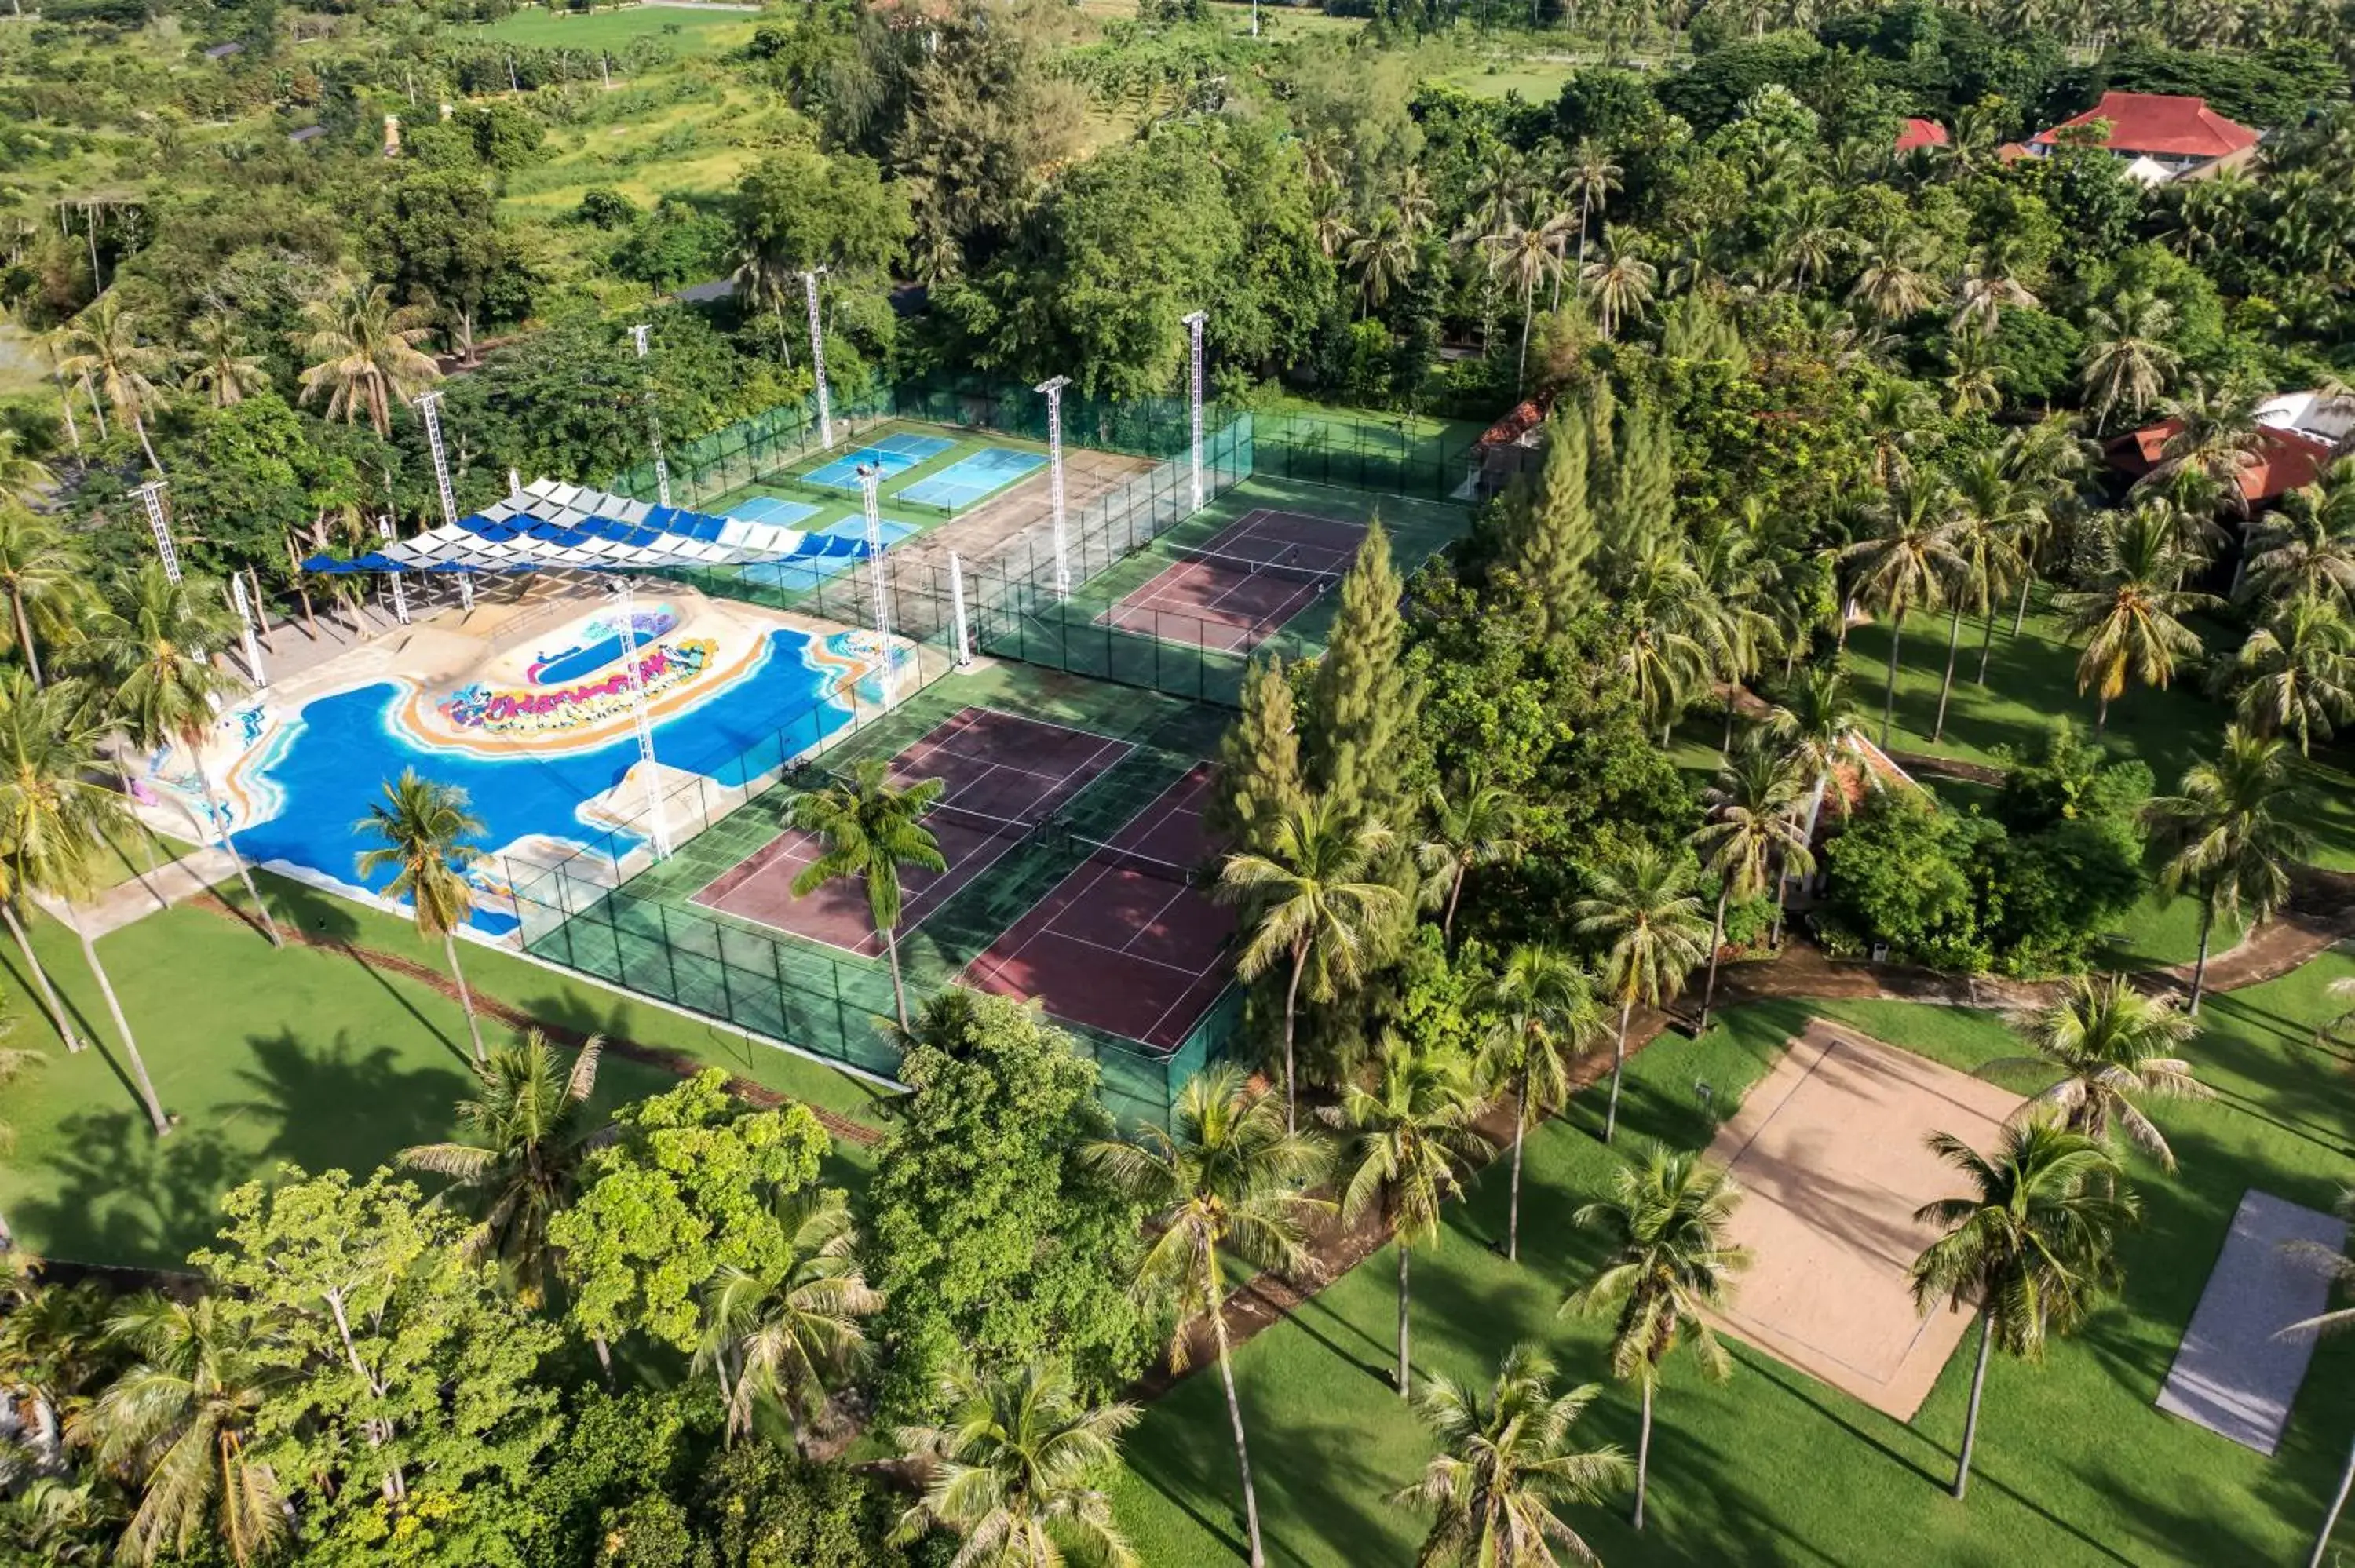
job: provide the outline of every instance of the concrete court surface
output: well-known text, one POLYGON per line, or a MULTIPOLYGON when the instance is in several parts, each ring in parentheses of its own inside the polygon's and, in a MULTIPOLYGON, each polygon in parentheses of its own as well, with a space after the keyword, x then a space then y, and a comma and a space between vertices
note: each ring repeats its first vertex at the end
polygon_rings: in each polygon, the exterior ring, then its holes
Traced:
POLYGON ((1932 1132, 1949 1132, 1984 1152, 1995 1145, 2004 1120, 2022 1103, 2016 1094, 1819 1019, 1811 1022, 1712 1140, 1709 1157, 1728 1166, 1746 1194, 1732 1218, 1732 1239, 1753 1250, 1753 1265, 1737 1277, 1720 1328, 1896 1418, 1910 1421, 1971 1322, 1971 1315, 1940 1307, 1924 1318, 1915 1308, 1907 1277, 1912 1262, 1938 1233, 1912 1217, 1920 1205, 1963 1191, 1962 1178, 1926 1147, 1932 1132))
POLYGON ((2347 1227, 2340 1219, 2252 1188, 2245 1193, 2157 1401, 2159 1408, 2202 1425, 2266 1457, 2275 1453, 2316 1346, 2315 1333, 2283 1334, 2283 1330, 2324 1312, 2329 1307, 2330 1276, 2315 1260, 2292 1249, 2298 1243, 2335 1255, 2345 1246, 2347 1227))

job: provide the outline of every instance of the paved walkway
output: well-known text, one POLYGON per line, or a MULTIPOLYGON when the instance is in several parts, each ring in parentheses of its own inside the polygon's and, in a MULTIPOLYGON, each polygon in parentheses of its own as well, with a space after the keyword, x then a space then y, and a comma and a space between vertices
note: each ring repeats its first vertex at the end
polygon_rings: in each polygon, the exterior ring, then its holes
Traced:
POLYGON ((225 849, 211 846, 164 863, 152 872, 141 871, 91 902, 68 911, 61 902, 43 895, 36 899, 40 908, 52 917, 74 926, 94 939, 127 927, 144 916, 197 897, 237 874, 236 863, 225 849))

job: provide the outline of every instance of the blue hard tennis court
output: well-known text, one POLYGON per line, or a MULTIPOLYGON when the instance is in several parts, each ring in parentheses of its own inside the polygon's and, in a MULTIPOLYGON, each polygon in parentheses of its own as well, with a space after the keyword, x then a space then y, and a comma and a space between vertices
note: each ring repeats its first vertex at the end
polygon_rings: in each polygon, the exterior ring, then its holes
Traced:
POLYGON ((730 509, 730 515, 743 521, 789 528, 818 511, 815 505, 785 500, 769 495, 756 495, 730 509))
POLYGON ((798 477, 801 482, 855 492, 860 487, 857 469, 869 463, 879 467, 886 481, 923 462, 954 446, 952 439, 903 433, 891 435, 839 455, 819 468, 798 477))
POLYGON ((897 493, 900 500, 956 511, 969 506, 1045 465, 1048 458, 1040 454, 992 445, 897 493))
MULTIPOLYGON (((751 565, 740 568, 744 581, 789 591, 814 592, 823 581, 850 570, 863 557, 841 555, 798 561, 751 565)), ((853 515, 840 519, 815 533, 813 537, 865 539, 864 516, 853 515)), ((880 519, 880 535, 887 548, 920 531, 915 525, 889 518, 880 519)))

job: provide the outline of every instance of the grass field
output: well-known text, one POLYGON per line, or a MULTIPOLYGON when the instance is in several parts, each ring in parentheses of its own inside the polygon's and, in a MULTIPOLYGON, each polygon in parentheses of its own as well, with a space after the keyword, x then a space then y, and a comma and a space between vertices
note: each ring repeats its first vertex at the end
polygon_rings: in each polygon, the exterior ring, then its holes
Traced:
MULTIPOLYGON (((35 1251, 76 1260, 169 1267, 212 1236, 218 1194, 282 1163, 367 1170, 404 1146, 449 1135, 454 1103, 471 1092, 466 1028, 458 1006, 426 985, 338 953, 295 947, 275 953, 256 931, 217 912, 186 906, 146 917, 99 942, 166 1110, 183 1120, 165 1139, 153 1138, 115 1050, 101 997, 69 935, 49 921, 37 923, 35 946, 84 1029, 110 1044, 69 1056, 29 997, 14 947, 0 949, 0 989, 16 1025, 9 1044, 45 1051, 47 1059, 8 1092, 5 1114, 17 1139, 0 1171, 0 1210, 35 1251)), ((826 1067, 518 958, 467 945, 461 957, 474 987, 550 1022, 672 1048, 854 1118, 876 1121, 878 1091, 826 1067)), ((442 966, 438 946, 421 945, 407 924, 265 874, 265 891, 279 916, 314 935, 442 966)), ((609 1054, 599 1076, 602 1105, 658 1091, 677 1081, 668 1072, 609 1054)), ((859 1182, 869 1160, 864 1150, 841 1143, 833 1181, 859 1182)), ((486 1020, 486 1041, 507 1033, 486 1020)))
POLYGON ((618 51, 640 37, 666 38, 686 53, 704 53, 734 47, 749 38, 759 18, 756 12, 649 5, 635 5, 581 14, 534 6, 519 10, 499 21, 461 32, 461 37, 484 37, 521 46, 618 51))
MULTIPOLYGON (((2326 1207, 2355 1163, 2355 1089, 2345 1061, 2310 1046, 2326 980, 2355 973, 2355 959, 2338 954, 2270 985, 2212 1000, 2194 1056, 2220 1100, 2159 1111, 2183 1166, 2176 1180, 2136 1160, 2146 1223, 2126 1240, 2125 1297, 2035 1368, 1999 1359, 1991 1372, 1972 1495, 1959 1506, 1947 1494, 1967 1386, 1969 1356, 1956 1356, 1913 1423, 1897 1422, 1744 1348, 1728 1385, 1703 1384, 1679 1357, 1664 1380, 1654 1446, 1650 1528, 1635 1534, 1619 1508, 1574 1510, 1572 1520, 1612 1568, 1657 1563, 2205 1564, 2300 1560, 2355 1421, 2336 1393, 2355 1372, 2355 1341, 2329 1341, 2319 1350, 2279 1455, 2271 1461, 2154 1409, 2152 1404, 2243 1192, 2252 1187, 2326 1207)), ((1238 1371, 1271 1563, 1338 1564, 1410 1560, 1425 1521, 1388 1501, 1433 1452, 1423 1430, 1386 1383, 1395 1302, 1395 1261, 1385 1252, 1333 1285, 1294 1318, 1240 1351, 1238 1371)), ((1613 1158, 1592 1136, 1599 1103, 1593 1096, 1532 1137, 1524 1183, 1524 1265, 1512 1266, 1489 1249, 1503 1229, 1503 1169, 1492 1167, 1414 1267, 1416 1372, 1481 1382, 1516 1338, 1543 1342, 1572 1382, 1604 1378, 1603 1324, 1556 1320, 1554 1304, 1592 1268, 1596 1247, 1567 1217, 1606 1181, 1613 1158)), ((1983 1014, 1899 1003, 1770 1004, 1735 1010, 1700 1042, 1667 1037, 1632 1065, 1622 1133, 1697 1148, 1715 1127, 1693 1089, 1706 1080, 1724 1117, 1812 1011, 1960 1067, 2016 1049, 2006 1032, 1983 1014)), ((1121 1520, 1148 1563, 1209 1563, 1241 1554, 1233 1458, 1215 1377, 1195 1376, 1153 1407, 1131 1439, 1115 1497, 1121 1520)), ((1611 1387, 1587 1417, 1582 1434, 1633 1447, 1636 1408, 1626 1391, 1611 1387)))

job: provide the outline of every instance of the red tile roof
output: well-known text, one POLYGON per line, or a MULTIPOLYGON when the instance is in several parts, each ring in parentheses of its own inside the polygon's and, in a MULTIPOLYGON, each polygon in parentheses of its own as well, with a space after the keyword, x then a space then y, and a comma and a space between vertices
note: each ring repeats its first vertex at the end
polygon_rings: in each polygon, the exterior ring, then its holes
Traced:
POLYGON ((1546 418, 1546 410, 1534 400, 1524 400, 1501 418, 1480 437, 1475 445, 1483 450, 1511 444, 1540 424, 1546 418))
POLYGON ((1895 142, 1894 152, 1900 155, 1921 148, 1948 145, 1949 138, 1945 128, 1936 122, 1914 116, 1906 121, 1895 142))
POLYGON ((1997 150, 1998 158, 2006 164, 2031 155, 2028 147, 2020 143, 2011 142, 2001 144, 1997 150))
POLYGON ((2105 145, 2113 151, 2172 157, 2220 158, 2253 146, 2259 139, 2258 132, 2240 125, 2210 110, 2199 97, 2107 91, 2094 108, 2032 138, 2037 143, 2054 144, 2061 131, 2106 121, 2111 125, 2105 145))
MULTIPOLYGON (((2266 425, 2257 429, 2254 461, 2238 474, 2243 497, 2252 503, 2268 502, 2315 482, 2335 455, 2331 444, 2302 433, 2266 425)), ((2166 442, 2181 429, 2180 421, 2170 419, 2114 438, 2106 444, 2105 456, 2114 468, 2139 479, 2164 461, 2166 442)))

